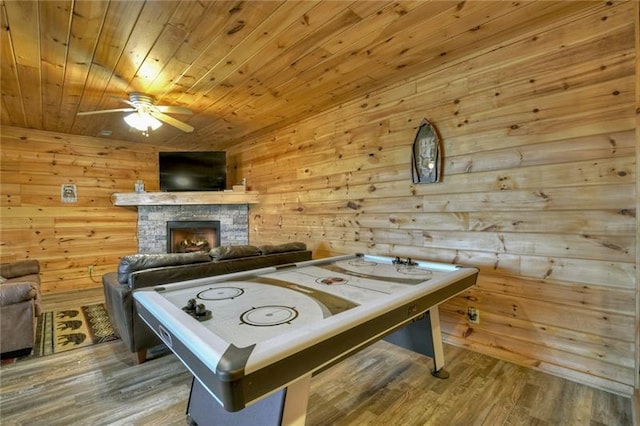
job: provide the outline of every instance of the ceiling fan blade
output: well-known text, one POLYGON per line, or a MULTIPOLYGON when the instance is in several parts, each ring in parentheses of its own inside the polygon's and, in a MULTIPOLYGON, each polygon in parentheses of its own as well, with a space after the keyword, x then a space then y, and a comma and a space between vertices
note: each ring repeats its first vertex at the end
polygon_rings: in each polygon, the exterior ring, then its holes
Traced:
POLYGON ((191 115, 193 114, 191 110, 187 108, 178 106, 172 106, 158 105, 154 107, 159 111, 163 113, 171 113, 180 114, 191 115))
POLYGON ((120 108, 118 109, 101 110, 78 112, 77 114, 78 116, 87 115, 118 112, 132 112, 137 110, 134 108, 120 108))
POLYGON ((136 109, 137 109, 138 106, 134 103, 129 100, 125 99, 120 99, 120 101, 129 105, 130 105, 136 109))
POLYGON ((164 114, 154 110, 149 111, 150 115, 163 122, 164 122, 181 130, 184 132, 189 133, 193 132, 194 128, 191 126, 170 116, 164 114))

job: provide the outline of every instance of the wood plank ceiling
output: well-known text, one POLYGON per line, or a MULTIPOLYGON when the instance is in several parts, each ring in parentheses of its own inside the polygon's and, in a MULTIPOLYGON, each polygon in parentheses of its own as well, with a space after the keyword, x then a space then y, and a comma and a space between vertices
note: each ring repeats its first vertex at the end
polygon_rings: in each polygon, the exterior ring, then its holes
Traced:
POLYGON ((587 6, 591 2, 383 1, 2 1, 1 73, 2 124, 98 137, 105 130, 112 131, 110 138, 143 142, 186 149, 224 148, 235 141, 291 123, 377 89, 397 83, 417 73, 445 67, 467 57, 483 54, 483 45, 494 46, 509 32, 544 26, 546 16, 587 6), (191 108, 193 115, 173 115, 196 128, 190 135, 165 124, 147 139, 138 133, 130 132, 122 119, 125 113, 77 116, 77 112, 128 107, 123 101, 131 91, 152 94, 159 104, 191 108))

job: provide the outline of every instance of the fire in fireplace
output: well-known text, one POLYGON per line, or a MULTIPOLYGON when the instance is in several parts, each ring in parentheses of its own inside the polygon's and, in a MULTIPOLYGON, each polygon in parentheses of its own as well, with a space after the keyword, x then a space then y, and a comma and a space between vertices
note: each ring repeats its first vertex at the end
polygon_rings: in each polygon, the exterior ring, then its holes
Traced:
POLYGON ((167 221, 167 253, 185 253, 201 251, 207 251, 220 245, 220 221, 167 221))

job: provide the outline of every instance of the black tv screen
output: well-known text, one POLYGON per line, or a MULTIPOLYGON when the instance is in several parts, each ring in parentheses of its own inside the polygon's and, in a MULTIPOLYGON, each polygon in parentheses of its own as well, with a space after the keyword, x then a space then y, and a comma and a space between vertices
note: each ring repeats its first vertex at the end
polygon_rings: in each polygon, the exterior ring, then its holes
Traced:
POLYGON ((190 152, 159 152, 159 178, 161 191, 223 191, 226 187, 226 154, 222 151, 207 151, 201 152, 194 151, 190 152))

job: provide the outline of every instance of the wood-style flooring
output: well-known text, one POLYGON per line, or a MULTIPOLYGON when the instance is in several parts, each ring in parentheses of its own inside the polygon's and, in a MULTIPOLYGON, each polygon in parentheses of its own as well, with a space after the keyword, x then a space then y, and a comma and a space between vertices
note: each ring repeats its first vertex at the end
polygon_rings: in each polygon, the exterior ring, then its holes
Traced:
MULTIPOLYGON (((447 369, 451 375, 446 381, 430 376, 431 360, 383 341, 369 347, 312 379, 307 425, 403 425, 606 425, 617 426, 632 425, 631 400, 449 345, 444 346, 447 369)), ((152 359, 141 365, 134 365, 132 357, 119 340, 0 367, 0 425, 186 425, 185 412, 192 377, 181 362, 170 353, 161 351, 152 359)), ((45 297, 45 309, 98 302, 102 300, 101 289, 45 297)))

